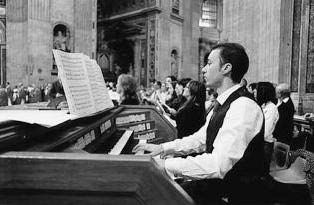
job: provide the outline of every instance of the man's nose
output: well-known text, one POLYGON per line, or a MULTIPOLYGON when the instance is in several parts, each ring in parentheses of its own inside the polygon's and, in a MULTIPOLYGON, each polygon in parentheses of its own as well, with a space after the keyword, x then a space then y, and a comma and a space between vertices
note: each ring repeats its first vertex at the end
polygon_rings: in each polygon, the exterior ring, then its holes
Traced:
POLYGON ((204 66, 201 71, 203 75, 206 73, 206 66, 204 66))

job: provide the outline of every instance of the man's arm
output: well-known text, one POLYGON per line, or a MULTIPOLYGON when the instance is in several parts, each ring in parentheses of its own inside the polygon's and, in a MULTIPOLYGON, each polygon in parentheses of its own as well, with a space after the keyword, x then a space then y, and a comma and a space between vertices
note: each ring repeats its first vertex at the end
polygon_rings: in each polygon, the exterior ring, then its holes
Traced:
POLYGON ((185 155, 192 153, 200 153, 205 151, 206 145, 206 133, 207 127, 211 116, 211 112, 207 117, 206 122, 198 131, 191 135, 187 137, 183 137, 182 139, 177 139, 173 141, 167 142, 162 144, 164 155, 170 154, 185 155))
POLYGON ((206 145, 206 131, 209 119, 210 119, 211 113, 207 116, 207 119, 205 125, 198 130, 198 131, 191 135, 182 139, 177 139, 173 141, 161 144, 162 145, 148 144, 142 144, 140 143, 134 147, 132 151, 135 152, 144 151, 142 150, 151 152, 151 155, 154 156, 160 154, 162 154, 162 156, 165 156, 173 154, 180 155, 184 155, 195 152, 199 153, 205 151, 206 145))
MULTIPOLYGON (((263 113, 257 104, 248 98, 241 97, 232 103, 226 115, 222 126, 218 133, 213 145, 214 149, 212 153, 205 153, 195 157, 179 158, 170 158, 165 160, 165 168, 171 177, 172 175, 181 177, 198 179, 211 178, 223 178, 225 175, 242 156, 248 145, 253 138, 261 129, 263 121, 263 113)), ((184 146, 181 142, 177 142, 174 149, 178 152, 180 148, 185 151, 184 146)), ((206 125, 205 132, 207 127, 207 122, 206 125)), ((175 143, 176 141, 168 143, 175 143)))

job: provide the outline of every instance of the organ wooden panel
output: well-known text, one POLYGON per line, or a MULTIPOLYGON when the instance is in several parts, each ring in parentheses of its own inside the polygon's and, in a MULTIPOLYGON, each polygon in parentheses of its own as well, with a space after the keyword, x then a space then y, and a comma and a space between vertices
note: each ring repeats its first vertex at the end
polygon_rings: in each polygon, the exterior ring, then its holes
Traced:
POLYGON ((0 204, 43 204, 47 205, 58 204, 115 204, 193 204, 193 202, 177 183, 171 180, 158 166, 150 156, 143 156, 131 155, 131 149, 137 142, 134 138, 140 136, 154 137, 148 141, 159 143, 176 139, 176 129, 152 106, 119 106, 90 117, 70 121, 49 129, 36 125, 32 125, 10 121, 0 124, 0 151, 4 154, 0 154, 0 204), (108 155, 111 149, 116 148, 120 137, 124 134, 124 129, 131 129, 134 133, 124 147, 121 155, 108 155))
POLYGON ((66 153, 10 152, 0 155, 0 198, 1 204, 15 205, 16 204, 30 204, 34 205, 39 204, 51 205, 60 204, 71 204, 82 205, 91 204, 95 205, 100 204, 110 204, 114 205, 119 204, 170 204, 175 205, 194 204, 188 195, 183 191, 181 187, 167 177, 166 175, 149 156, 143 156, 121 155, 115 156, 96 154, 66 153))

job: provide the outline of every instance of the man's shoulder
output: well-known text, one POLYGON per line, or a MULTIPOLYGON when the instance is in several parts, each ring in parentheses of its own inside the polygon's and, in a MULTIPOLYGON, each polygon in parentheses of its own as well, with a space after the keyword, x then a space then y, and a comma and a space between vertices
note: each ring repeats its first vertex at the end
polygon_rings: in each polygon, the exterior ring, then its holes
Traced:
POLYGON ((236 99, 236 100, 232 102, 230 106, 235 107, 238 109, 241 109, 249 111, 257 110, 257 111, 262 113, 262 111, 261 107, 257 104, 255 100, 246 96, 242 96, 236 99))

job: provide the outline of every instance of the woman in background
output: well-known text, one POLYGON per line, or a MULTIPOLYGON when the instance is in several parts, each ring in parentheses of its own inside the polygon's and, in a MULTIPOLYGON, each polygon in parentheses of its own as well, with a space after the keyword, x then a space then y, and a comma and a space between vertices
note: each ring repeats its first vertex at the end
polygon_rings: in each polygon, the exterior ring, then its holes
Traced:
POLYGON ((178 110, 176 114, 172 116, 176 121, 178 133, 178 139, 192 134, 201 128, 204 124, 206 119, 205 109, 206 91, 205 85, 197 81, 191 80, 186 86, 183 91, 183 95, 187 100, 178 110))
POLYGON ((120 95, 120 100, 119 104, 124 105, 139 105, 140 103, 136 92, 137 90, 137 83, 133 76, 128 74, 122 74, 118 77, 117 84, 117 91, 120 95))
POLYGON ((267 163, 270 164, 271 156, 272 156, 274 139, 273 136, 273 132, 275 128, 277 122, 279 118, 279 113, 276 104, 276 94, 275 89, 272 83, 268 82, 259 82, 258 84, 257 82, 256 93, 256 100, 257 102, 261 107, 263 111, 265 120, 265 129, 264 136, 265 144, 265 148, 267 163))
POLYGON ((183 96, 184 88, 186 87, 187 83, 191 81, 191 79, 189 78, 184 78, 180 80, 176 83, 175 90, 175 92, 177 97, 173 100, 167 104, 170 108, 169 111, 171 115, 175 115, 179 108, 185 103, 187 99, 183 96))
POLYGON ((177 98, 176 91, 175 93, 176 82, 174 82, 166 84, 167 90, 167 94, 165 100, 165 104, 168 106, 170 106, 173 101, 177 98))

